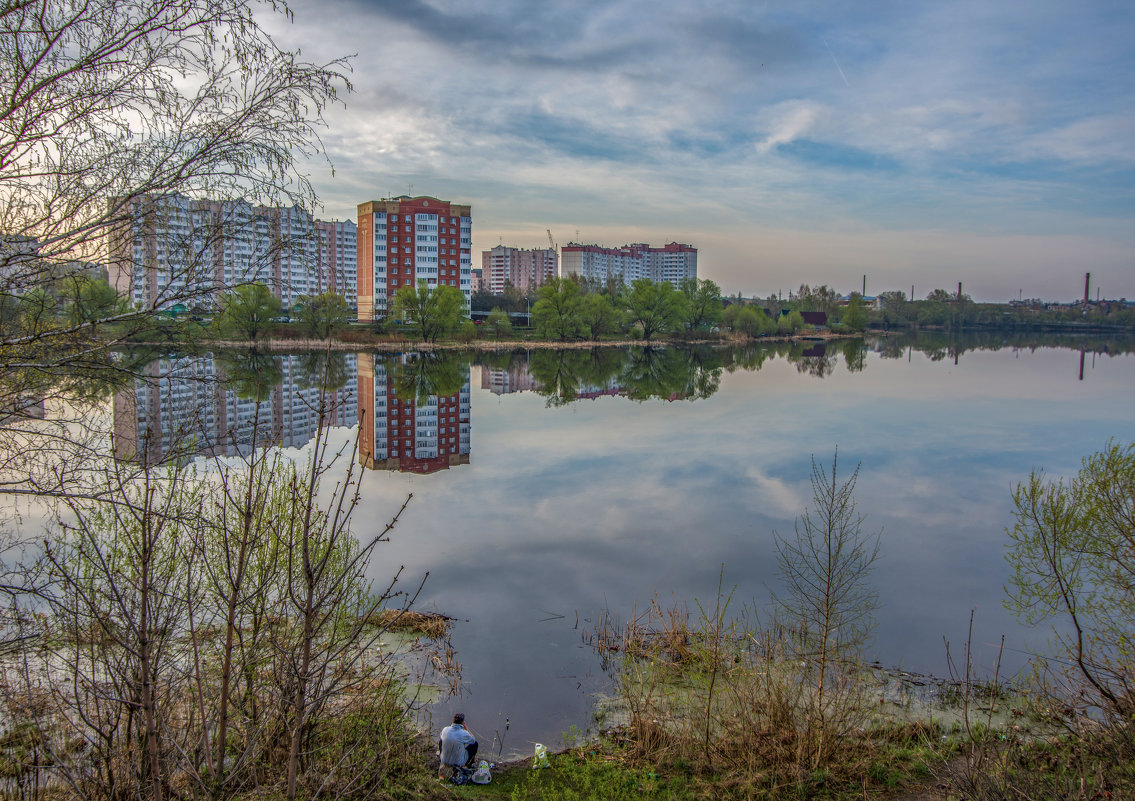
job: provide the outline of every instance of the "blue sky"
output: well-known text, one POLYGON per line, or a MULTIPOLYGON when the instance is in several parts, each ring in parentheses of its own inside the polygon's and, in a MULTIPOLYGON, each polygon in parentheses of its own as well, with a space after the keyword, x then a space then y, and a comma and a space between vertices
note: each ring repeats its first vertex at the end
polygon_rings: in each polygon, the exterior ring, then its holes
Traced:
POLYGON ((977 299, 1003 300, 1023 295, 1067 300, 1081 294, 1085 270, 1106 296, 1135 298, 1135 11, 1131 3, 993 0, 926 3, 749 2, 442 0, 366 0, 322 3, 301 0, 292 25, 270 24, 281 42, 315 61, 352 53, 354 92, 329 114, 324 143, 335 170, 313 162, 312 176, 327 216, 354 218, 357 202, 408 191, 473 204, 474 254, 501 241, 523 247, 544 246, 548 227, 560 244, 577 239, 609 245, 687 241, 699 248, 700 273, 732 293, 786 292, 804 282, 856 290, 866 272, 868 292, 964 286, 977 299))

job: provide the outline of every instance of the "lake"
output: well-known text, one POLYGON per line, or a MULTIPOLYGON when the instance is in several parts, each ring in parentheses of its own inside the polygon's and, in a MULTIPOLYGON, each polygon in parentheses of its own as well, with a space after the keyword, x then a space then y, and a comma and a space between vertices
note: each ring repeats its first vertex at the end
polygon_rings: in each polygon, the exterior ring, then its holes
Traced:
POLYGON ((249 356, 238 354, 155 360, 146 379, 114 396, 115 445, 121 458, 134 458, 151 429, 149 459, 165 458, 190 442, 184 457, 252 448, 239 431, 258 407, 272 419, 283 447, 302 450, 315 431, 318 386, 335 390, 334 442, 360 442, 362 500, 353 522, 359 536, 375 533, 412 492, 414 499, 370 568, 382 585, 403 565, 406 589, 430 573, 416 606, 458 617, 452 636, 462 668, 462 694, 433 705, 434 729, 460 709, 484 744, 500 736, 505 754, 532 752, 532 742, 556 743, 570 727, 588 728, 596 698, 609 684, 584 636, 606 610, 623 619, 656 596, 663 605, 712 603, 720 575, 734 602, 764 611, 778 585, 774 531, 789 534, 809 500, 811 459, 829 466, 837 446, 841 477, 860 466, 856 497, 867 531, 883 531, 873 580, 881 603, 867 657, 892 667, 945 675, 945 638, 959 654, 974 611, 974 658, 980 672, 991 675, 1004 633, 1003 674, 1023 669, 1030 651, 1044 648, 1046 632, 1022 627, 1001 606, 1008 569, 1003 557, 1014 486, 1036 469, 1067 476, 1110 439, 1135 441, 1135 358, 1129 343, 951 338, 942 335, 741 349, 581 350, 450 354, 249 356))

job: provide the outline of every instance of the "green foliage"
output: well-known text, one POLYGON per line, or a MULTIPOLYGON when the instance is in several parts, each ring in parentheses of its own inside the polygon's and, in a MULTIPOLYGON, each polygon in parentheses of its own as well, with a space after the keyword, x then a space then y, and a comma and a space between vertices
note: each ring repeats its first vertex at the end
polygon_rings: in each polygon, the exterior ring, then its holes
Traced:
POLYGON ((794 334, 803 329, 806 325, 802 316, 799 311, 793 310, 789 314, 780 316, 777 321, 777 331, 782 334, 794 334))
POLYGON ((905 294, 901 291, 886 291, 878 294, 878 300, 880 305, 884 323, 889 324, 905 323, 908 319, 908 305, 905 294))
POLYGON ((1077 475, 1070 480, 1049 481, 1041 470, 1033 473, 1013 494, 1015 524, 1008 531, 1010 542, 1007 558, 1014 571, 1008 586, 1008 606, 1024 621, 1034 624, 1044 621, 1057 621, 1053 629, 1056 663, 1069 669, 1053 668, 1060 680, 1056 689, 1062 699, 1099 707, 1128 723, 1135 712, 1135 508, 1135 444, 1121 445, 1113 441, 1103 450, 1084 459, 1077 475))
POLYGON ((734 332, 753 338, 776 332, 776 323, 759 307, 748 305, 743 306, 735 305, 730 306, 730 310, 735 310, 730 316, 730 326, 734 332))
POLYGON ((507 313, 502 309, 498 308, 494 308, 490 313, 484 325, 494 338, 502 338, 511 336, 513 329, 507 313))
POLYGON ((415 285, 400 288, 394 295, 393 316, 412 325, 423 341, 432 342, 456 330, 468 315, 467 306, 464 294, 455 287, 444 285, 432 286, 424 282, 420 282, 415 285))
POLYGON ((458 342, 463 343, 472 343, 477 337, 477 325, 470 319, 465 319, 460 325, 454 335, 454 339, 458 342))
POLYGON ((848 305, 843 311, 840 322, 853 331, 860 332, 866 328, 868 320, 868 312, 862 296, 858 293, 852 293, 848 305))
POLYGON ((645 278, 634 281, 630 289, 623 298, 625 318, 628 324, 638 326, 641 330, 643 339, 648 341, 658 334, 673 331, 681 319, 682 309, 682 295, 668 282, 655 282, 645 278))
POLYGON ((69 323, 73 325, 92 323, 115 315, 128 313, 130 309, 125 299, 120 297, 105 279, 80 274, 69 277, 62 282, 61 293, 66 309, 66 316, 69 323))
POLYGON ((602 293, 590 293, 583 298, 579 310, 581 325, 591 340, 597 340, 604 335, 613 333, 618 330, 620 316, 609 295, 602 293))
POLYGON ((571 279, 562 278, 552 280, 544 284, 538 291, 536 304, 532 308, 533 325, 540 336, 561 341, 565 341, 582 336, 584 332, 584 327, 580 312, 583 301, 580 286, 571 279))
POLYGON ((340 330, 351 322, 354 316, 344 297, 337 293, 329 291, 313 297, 302 296, 297 300, 302 309, 296 315, 298 323, 307 335, 314 338, 327 339, 333 331, 340 330))
POLYGON ((721 322, 724 311, 723 301, 720 287, 712 280, 689 277, 681 281, 679 289, 684 301, 682 308, 682 320, 690 331, 708 330, 714 328, 721 322))
POLYGON ((281 313, 281 302, 264 283, 253 283, 240 286, 221 297, 220 310, 214 319, 215 324, 224 336, 234 336, 253 341, 259 336, 269 334, 275 326, 275 320, 281 313))
POLYGON ((824 284, 813 288, 806 284, 801 284, 793 300, 794 310, 823 312, 827 314, 829 318, 833 317, 838 308, 839 300, 839 294, 833 289, 824 284))

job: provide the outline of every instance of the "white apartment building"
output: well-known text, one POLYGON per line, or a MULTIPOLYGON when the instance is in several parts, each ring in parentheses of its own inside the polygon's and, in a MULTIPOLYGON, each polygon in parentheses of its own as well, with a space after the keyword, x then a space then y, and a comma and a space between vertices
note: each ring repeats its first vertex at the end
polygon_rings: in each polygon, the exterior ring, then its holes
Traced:
POLYGON ((644 277, 657 282, 668 281, 677 289, 683 278, 697 278, 697 249, 689 245, 674 242, 659 248, 654 248, 642 243, 631 244, 616 248, 571 243, 561 248, 561 276, 573 275, 585 279, 605 283, 610 280, 619 281, 629 284, 644 277))
POLYGON ((300 296, 318 294, 332 288, 353 301, 355 277, 354 223, 321 223, 300 207, 263 207, 240 201, 199 200, 173 194, 135 199, 129 210, 129 222, 111 231, 108 269, 111 285, 142 308, 168 308, 175 304, 212 306, 218 292, 243 283, 262 282, 289 308, 300 296))
POLYGON ((534 291, 558 274, 558 255, 553 248, 529 249, 521 249, 502 245, 498 245, 490 250, 482 252, 482 279, 490 293, 498 295, 503 293, 506 282, 514 286, 523 293, 534 291))

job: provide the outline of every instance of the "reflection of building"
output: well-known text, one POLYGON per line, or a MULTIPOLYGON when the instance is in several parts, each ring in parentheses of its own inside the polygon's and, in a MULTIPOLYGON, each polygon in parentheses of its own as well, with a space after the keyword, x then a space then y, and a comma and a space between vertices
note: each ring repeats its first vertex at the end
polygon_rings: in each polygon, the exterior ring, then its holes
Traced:
MULTIPOLYGON (((468 378, 459 392, 445 396, 431 395, 425 399, 399 398, 394 389, 394 377, 385 363, 368 354, 359 354, 358 361, 359 458, 362 465, 370 469, 422 473, 431 473, 470 461, 470 389, 468 378)), ((402 355, 402 364, 416 356, 402 355)))
POLYGON ((401 288, 423 282, 431 286, 448 285, 461 290, 468 302, 471 296, 471 207, 427 197, 402 197, 366 202, 358 206, 357 252, 358 288, 358 321, 369 322, 385 315, 389 300, 401 288))
POLYGON ((557 275, 558 257, 556 252, 553 248, 535 249, 521 249, 500 245, 482 253, 482 281, 486 283, 488 291, 496 296, 503 293, 507 281, 523 293, 534 291, 557 275))
POLYGON ((645 278, 658 282, 667 281, 678 287, 683 278, 697 278, 697 249, 689 245, 674 242, 659 248, 654 248, 642 243, 629 244, 618 248, 607 248, 596 245, 569 244, 562 247, 561 276, 566 277, 572 275, 595 281, 621 280, 626 283, 645 278))
MULTIPOLYGON (((182 459, 201 454, 225 456, 249 452, 255 438, 256 446, 302 447, 314 437, 319 427, 320 390, 307 375, 300 356, 280 356, 281 382, 266 391, 267 398, 261 402, 243 397, 225 386, 225 369, 210 355, 195 357, 163 358, 149 364, 145 378, 137 379, 133 388, 118 392, 114 399, 114 451, 116 458, 134 460, 144 457, 147 463, 158 463, 176 452, 182 459)), ((325 395, 325 426, 352 426, 357 418, 357 401, 350 389, 342 389, 325 395)), ((343 355, 348 388, 356 370, 355 355, 343 355)))
POLYGON ((539 386, 529 371, 527 360, 522 361, 518 360, 507 368, 499 368, 481 367, 481 388, 490 390, 493 394, 500 395, 524 391, 535 391, 539 386))

